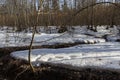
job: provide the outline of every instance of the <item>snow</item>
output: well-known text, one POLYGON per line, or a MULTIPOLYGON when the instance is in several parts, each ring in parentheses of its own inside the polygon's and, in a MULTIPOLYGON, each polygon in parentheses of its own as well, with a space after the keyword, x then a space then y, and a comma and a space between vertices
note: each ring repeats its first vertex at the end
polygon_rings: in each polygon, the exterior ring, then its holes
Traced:
MULTIPOLYGON (((56 64, 57 63, 62 64, 66 64, 74 66, 81 67, 89 66, 96 67, 105 68, 120 69, 120 44, 116 42, 104 42, 106 43, 91 44, 80 45, 72 47, 67 48, 55 49, 36 49, 32 50, 31 60, 34 66, 39 65, 44 62, 44 63, 47 62, 56 64)), ((20 51, 14 52, 10 55, 13 57, 22 59, 27 60, 28 60, 28 50, 24 50, 26 51, 20 51)))
MULTIPOLYGON (((56 44, 69 43, 77 43, 75 42, 79 43, 83 43, 87 44, 90 43, 94 43, 105 42, 105 39, 99 38, 95 38, 92 36, 90 36, 82 34, 77 34, 71 35, 68 33, 64 34, 64 35, 56 33, 54 34, 50 34, 42 33, 40 34, 36 34, 35 36, 33 45, 52 45, 56 44), (50 40, 46 42, 43 42, 47 40, 50 40), (54 39, 51 38, 56 38, 54 39), (58 37, 59 36, 61 37, 58 37)), ((0 42, 1 46, 0 47, 17 46, 24 46, 29 45, 32 37, 32 33, 21 33, 23 32, 19 33, 12 33, 4 32, 0 32, 0 42)))
MULTIPOLYGON (((115 26, 112 28, 106 29, 107 27, 107 25, 103 26, 97 26, 97 32, 94 32, 90 30, 88 30, 86 26, 73 26, 74 29, 69 32, 68 32, 63 35, 56 32, 58 31, 57 27, 53 26, 49 26, 48 28, 51 33, 52 34, 42 33, 45 32, 46 32, 44 27, 37 27, 37 30, 42 32, 40 34, 35 34, 34 42, 33 45, 52 45, 56 44, 71 43, 77 43, 92 44, 97 43, 106 42, 106 41, 103 36, 107 35, 106 36, 107 41, 115 41, 120 40, 119 30, 118 28, 120 27, 115 26), (48 40, 50 41, 45 42, 43 41, 48 40), (51 39, 54 38, 56 39, 51 39), (63 36, 60 36, 61 35, 63 36), (59 36, 61 37, 58 37, 59 36)), ((32 36, 32 34, 28 28, 28 32, 23 31, 21 32, 15 32, 15 30, 14 30, 10 27, 4 27, 0 29, 0 45, 1 43, 0 47, 17 46, 28 46, 30 43, 32 36)))
MULTIPOLYGON (((120 69, 120 43, 115 41, 120 40, 120 37, 118 28, 115 25, 113 28, 105 29, 107 28, 106 24, 105 26, 97 26, 97 32, 94 32, 90 30, 88 30, 86 26, 81 27, 79 26, 75 26, 74 29, 69 32, 67 32, 64 34, 57 33, 56 27, 54 27, 50 26, 48 29, 53 31, 47 32, 53 34, 42 33, 45 32, 46 32, 42 26, 41 31, 40 29, 41 33, 39 34, 35 34, 33 45, 50 45, 61 44, 68 43, 66 44, 73 43, 78 43, 81 45, 66 48, 54 49, 34 49, 32 50, 31 59, 32 63, 34 66, 38 66, 42 63, 46 63, 61 64, 65 64, 80 67, 90 66, 91 67, 109 68, 116 69, 120 69), (106 36, 106 39, 104 39, 104 36, 106 36), (59 36, 61 37, 58 37, 59 36), (110 42, 107 42, 108 41, 110 42)), ((11 32, 12 28, 8 29, 10 30, 5 30, 9 28, 6 27, 2 29, 0 29, 0 47, 20 46, 24 46, 29 45, 32 37, 32 33, 30 31, 26 33, 24 31, 22 32, 11 32)), ((28 50, 24 50, 26 51, 19 51, 11 53, 11 56, 17 58, 21 59, 28 60, 28 50)))

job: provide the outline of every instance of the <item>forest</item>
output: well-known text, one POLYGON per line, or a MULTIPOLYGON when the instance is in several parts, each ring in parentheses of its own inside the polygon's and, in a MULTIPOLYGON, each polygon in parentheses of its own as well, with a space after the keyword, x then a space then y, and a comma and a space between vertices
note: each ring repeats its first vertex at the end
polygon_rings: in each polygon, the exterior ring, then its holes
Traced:
POLYGON ((46 27, 51 26, 59 26, 61 27, 62 25, 67 26, 67 25, 72 26, 80 25, 82 26, 87 25, 88 27, 91 26, 106 25, 110 25, 111 27, 114 25, 120 25, 120 9, 119 11, 120 5, 119 0, 109 0, 107 1, 115 4, 115 5, 107 3, 106 4, 106 0, 98 0, 100 1, 94 0, 75 0, 71 1, 63 0, 8 0, 1 0, 0 11, 0 26, 8 26, 17 27, 17 30, 23 30, 27 28, 33 27, 34 25, 38 26, 42 26, 46 27), (99 4, 92 6, 89 5, 95 4, 100 2, 104 2, 101 4, 99 4), (83 10, 79 12, 78 12, 81 9, 88 6, 88 8, 86 8, 83 10), (75 15, 74 15, 77 11, 78 13, 75 15), (38 20, 37 18, 38 16, 38 20))

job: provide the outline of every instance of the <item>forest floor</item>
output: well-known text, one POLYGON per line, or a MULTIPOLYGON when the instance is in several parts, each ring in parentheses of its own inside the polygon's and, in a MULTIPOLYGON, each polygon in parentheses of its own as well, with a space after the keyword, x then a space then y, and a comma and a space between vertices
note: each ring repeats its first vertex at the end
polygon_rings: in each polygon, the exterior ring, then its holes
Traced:
MULTIPOLYGON (((29 67, 28 63, 26 61, 18 59, 15 59, 10 56, 10 53, 14 51, 21 50, 25 50, 29 48, 29 47, 24 46, 26 47, 16 47, 10 48, 12 47, 8 48, 1 48, 0 51, 1 55, 0 56, 0 80, 120 80, 120 71, 106 69, 94 68, 89 68, 85 67, 85 68, 82 67, 80 68, 67 65, 55 64, 57 65, 51 64, 41 64, 41 67, 35 67, 35 71, 37 72, 33 73, 32 71, 29 67)), ((43 48, 39 46, 35 47, 32 48, 43 48)))
MULTIPOLYGON (((57 64, 47 63, 42 63, 40 67, 36 66, 35 68, 35 72, 33 73, 29 66, 28 62, 27 62, 22 59, 15 58, 11 57, 11 53, 14 52, 24 50, 28 50, 29 48, 29 43, 32 35, 30 32, 30 34, 16 33, 16 35, 15 37, 14 33, 7 33, 1 30, 0 35, 1 38, 0 43, 0 80, 120 80, 120 69, 114 70, 116 69, 112 69, 93 67, 79 67, 65 64, 55 63, 57 64), (17 36, 18 42, 14 42, 16 41, 16 38, 17 36), (6 47, 6 46, 10 46, 11 47, 6 47), (8 42, 8 43, 5 42, 9 41, 8 42), (21 47, 16 47, 19 46, 21 47)), ((40 43, 46 40, 52 39, 52 38, 60 36, 62 34, 46 34, 44 33, 40 35, 38 34, 36 34, 33 49, 49 48, 61 48, 72 47, 79 44, 81 46, 82 42, 83 44, 85 43, 89 44, 90 43, 101 43, 107 41, 116 41, 120 40, 120 36, 112 34, 111 36, 111 30, 102 29, 104 28, 106 28, 104 26, 97 32, 93 32, 89 30, 86 33, 86 28, 76 27, 75 32, 76 34, 71 36, 67 34, 62 36, 59 38, 44 43, 40 43), (43 45, 41 46, 35 46, 36 44, 39 45, 43 45), (107 39, 105 41, 104 37, 107 39), (107 34, 107 38, 105 35, 107 34)), ((118 50, 118 55, 120 49, 119 44, 110 43, 110 44, 103 46, 102 45, 98 46, 96 45, 92 47, 87 46, 86 45, 85 52, 87 48, 88 49, 91 50, 91 47, 96 51, 96 49, 104 49, 108 48, 109 49, 105 52, 110 52, 109 50, 111 49, 111 53, 113 49, 115 51, 118 50)), ((118 62, 120 58, 116 58, 117 56, 113 57, 110 57, 113 59, 113 62, 115 62, 114 60, 118 60, 117 61, 118 69, 120 64, 119 62, 118 62)), ((112 65, 112 67, 116 67, 116 65, 112 64, 111 65, 111 61, 109 65, 106 64, 107 66, 112 65)), ((116 27, 115 30, 113 28, 113 33, 117 34, 116 27)), ((84 47, 80 49, 78 45, 78 49, 82 50, 84 47)), ((110 56, 115 55, 113 51, 113 54, 110 56)), ((102 61, 102 59, 99 59, 99 61, 102 61)), ((90 56, 94 56, 92 55, 90 54, 90 56)), ((62 57, 57 56, 60 58, 62 57)), ((107 61, 104 57, 103 60, 105 59, 107 61)), ((73 48, 68 49, 69 50, 73 48)), ((57 51, 59 49, 55 50, 57 51)))

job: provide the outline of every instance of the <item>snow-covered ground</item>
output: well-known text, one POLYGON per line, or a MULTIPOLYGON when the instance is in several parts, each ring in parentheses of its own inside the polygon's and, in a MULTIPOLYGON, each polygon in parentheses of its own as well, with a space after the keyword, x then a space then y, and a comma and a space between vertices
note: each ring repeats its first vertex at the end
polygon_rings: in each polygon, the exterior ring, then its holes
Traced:
MULTIPOLYGON (((99 26, 97 27, 98 31, 99 32, 94 32, 90 30, 87 29, 86 26, 81 27, 79 26, 74 26, 74 30, 72 30, 63 35, 58 33, 57 32, 56 27, 52 27, 51 25, 49 29, 51 30, 52 34, 42 33, 40 34, 36 34, 34 40, 34 44, 32 45, 50 45, 64 43, 86 43, 84 44, 90 43, 94 43, 105 42, 105 39, 102 37, 106 35, 108 36, 106 37, 108 40, 109 41, 117 41, 115 40, 120 39, 120 36, 118 35, 119 31, 118 33, 118 28, 116 28, 116 26, 113 28, 111 28, 107 30, 106 27, 107 26, 99 26), (48 40, 50 41, 45 42, 43 41, 48 40), (54 39, 51 38, 56 38, 54 39), (60 36, 61 35, 63 36, 60 36), (61 37, 58 37, 59 36, 61 37)), ((12 29, 12 28, 2 27, 4 28, 0 29, 0 47, 17 46, 22 46, 29 45, 31 40, 32 34, 28 29, 28 31, 26 34, 24 31, 20 32, 14 32, 12 29)), ((45 32, 44 28, 42 26, 40 29, 41 32, 45 32)))
MULTIPOLYGON (((34 40, 34 44, 32 45, 51 45, 63 43, 77 43, 75 42, 82 43, 86 43, 84 44, 90 43, 94 43, 105 42, 105 39, 99 38, 95 38, 91 36, 89 36, 82 34, 75 34, 74 36, 67 34, 67 33, 63 35, 61 34, 50 34, 43 33, 39 34, 36 34, 34 40), (47 40, 50 40, 46 42, 43 42, 47 40), (59 36, 61 37, 58 37, 59 36), (52 39, 53 38, 55 39, 52 39)), ((14 33, 0 33, 0 42, 1 46, 0 47, 17 46, 22 46, 29 45, 31 40, 32 34, 33 33, 18 33, 20 34, 14 33)))
MULTIPOLYGON (((32 50, 32 52, 31 56, 32 62, 35 66, 39 66, 41 64, 39 63, 46 62, 55 64, 57 63, 66 64, 81 67, 88 66, 92 67, 109 68, 116 69, 120 69, 120 43, 118 42, 113 42, 120 39, 119 31, 117 27, 106 29, 106 26, 97 26, 98 30, 97 32, 93 32, 93 31, 87 29, 86 26, 80 27, 81 26, 76 26, 73 31, 68 32, 63 35, 63 34, 53 32, 52 34, 43 33, 39 34, 36 34, 35 36, 33 45, 50 45, 68 43, 84 43, 77 46, 67 48, 55 49, 36 49, 32 50), (110 42, 106 42, 106 40, 108 41, 110 42)), ((0 47, 11 46, 22 46, 29 45, 31 40, 32 34, 33 33, 27 32, 29 33, 18 32, 20 33, 14 32, 15 33, 6 31, 2 30, 4 31, 0 31, 0 42, 1 46, 0 47)), ((20 51, 14 52, 10 55, 16 58, 25 59, 23 60, 28 60, 28 50, 24 51, 20 51)))
MULTIPOLYGON (((95 36, 93 36, 87 35, 80 32, 79 34, 77 33, 72 34, 67 32, 68 33, 63 34, 65 35, 57 33, 51 34, 42 33, 40 34, 36 34, 34 40, 34 44, 32 45, 51 45, 65 43, 86 43, 84 44, 92 43, 92 44, 94 43, 105 42, 105 39, 101 38, 95 38, 95 36), (47 40, 50 40, 46 42, 43 42, 47 40), (58 37, 59 36, 61 37, 58 37), (53 38, 55 39, 52 39, 53 38)), ((29 45, 32 37, 32 33, 28 33, 18 32, 20 33, 16 32, 12 32, 0 31, 0 45, 1 43, 0 47, 17 46, 22 46, 29 45)), ((84 28, 80 28, 82 29, 83 29, 84 32, 84 28)))
MULTIPOLYGON (((107 42, 105 43, 101 43, 84 45, 80 45, 72 47, 67 48, 55 49, 36 49, 32 50, 31 59, 32 63, 37 66, 40 65, 41 62, 58 63, 66 64, 79 67, 89 66, 96 67, 105 68, 120 69, 120 44, 116 42, 107 42)), ((11 56, 22 59, 27 60, 28 60, 28 50, 24 50, 26 51, 21 51, 13 52, 11 55, 11 56)))

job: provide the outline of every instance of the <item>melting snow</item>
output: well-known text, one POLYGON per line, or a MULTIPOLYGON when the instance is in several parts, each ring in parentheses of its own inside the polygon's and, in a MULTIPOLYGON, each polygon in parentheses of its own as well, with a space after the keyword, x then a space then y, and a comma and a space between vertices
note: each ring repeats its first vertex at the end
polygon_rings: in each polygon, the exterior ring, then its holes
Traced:
MULTIPOLYGON (((87 29, 86 26, 80 27, 81 26, 76 26, 73 32, 73 34, 68 33, 61 36, 59 35, 62 35, 57 33, 51 34, 42 33, 40 34, 36 34, 34 40, 34 45, 49 45, 65 43, 86 43, 86 44, 72 47, 67 48, 55 49, 36 49, 32 50, 31 59, 31 60, 34 65, 34 66, 38 65, 42 62, 56 63, 67 64, 80 67, 83 66, 95 66, 105 68, 120 69, 120 43, 114 42, 106 42, 104 38, 103 40, 103 36, 107 35, 106 39, 107 38, 110 41, 115 41, 120 39, 119 32, 118 28, 116 27, 110 29, 106 29, 106 26, 102 26, 98 27, 98 32, 94 32, 90 30, 87 29), (50 39, 52 39, 52 40, 45 42, 44 41, 50 39), (56 36, 60 36, 60 37, 53 39, 51 38, 58 37, 56 36), (93 43, 98 43, 96 44, 92 44, 93 43), (87 43, 92 43, 90 44, 87 43)), ((29 45, 30 41, 31 41, 32 33, 27 33, 19 32, 21 33, 14 32, 0 31, 0 47, 11 46, 20 46, 29 45)), ((10 55, 16 58, 25 59, 23 60, 28 60, 28 50, 24 51, 20 51, 14 52, 10 55)))
MULTIPOLYGON (((81 45, 68 48, 54 49, 36 49, 32 50, 32 52, 31 59, 33 64, 36 65, 40 64, 42 62, 56 63, 67 64, 80 67, 88 66, 105 68, 120 69, 120 44, 115 42, 111 43, 112 42, 104 43, 93 44, 85 45, 81 45)), ((28 50, 24 50, 26 51, 21 51, 13 52, 11 55, 11 56, 22 59, 27 60, 28 60, 28 50)))

